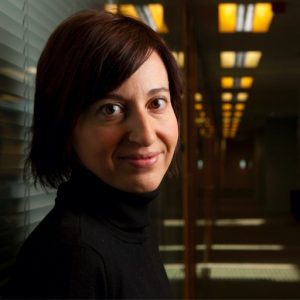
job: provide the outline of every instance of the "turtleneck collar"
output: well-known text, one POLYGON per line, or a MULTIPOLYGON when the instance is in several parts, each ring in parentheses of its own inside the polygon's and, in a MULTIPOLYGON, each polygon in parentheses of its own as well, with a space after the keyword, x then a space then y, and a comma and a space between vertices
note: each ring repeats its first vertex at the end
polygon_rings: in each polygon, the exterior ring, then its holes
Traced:
POLYGON ((148 205, 159 193, 159 188, 153 191, 144 193, 129 193, 115 188, 106 183, 84 167, 78 166, 72 172, 70 180, 59 187, 56 203, 64 202, 79 210, 83 210, 94 216, 108 221, 111 225, 116 227, 120 230, 127 231, 141 231, 149 224, 148 211, 148 205))

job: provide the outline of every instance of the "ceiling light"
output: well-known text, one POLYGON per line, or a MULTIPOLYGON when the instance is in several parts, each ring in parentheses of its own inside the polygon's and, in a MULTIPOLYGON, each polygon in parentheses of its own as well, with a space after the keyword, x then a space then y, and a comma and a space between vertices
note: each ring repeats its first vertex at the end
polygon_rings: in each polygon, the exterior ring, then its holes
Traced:
POLYGON ((104 10, 109 12, 115 14, 118 12, 118 5, 116 4, 105 4, 104 6, 104 10))
POLYGON ((123 15, 131 17, 139 20, 140 19, 139 15, 135 6, 131 4, 123 4, 119 6, 119 12, 123 15))
POLYGON ((253 21, 253 32, 267 32, 269 29, 273 16, 272 6, 271 3, 256 3, 253 21))
POLYGON ((233 33, 234 32, 268 32, 274 13, 273 15, 272 7, 271 3, 251 3, 247 4, 227 3, 220 3, 218 6, 219 32, 233 33))
POLYGON ((240 122, 240 118, 238 117, 234 117, 232 120, 232 124, 234 125, 238 125, 240 122))
POLYGON ((118 12, 122 14, 136 19, 141 20, 150 26, 151 28, 159 33, 168 33, 168 29, 164 21, 164 8, 162 4, 156 3, 154 4, 143 5, 123 4, 106 4, 104 7, 105 10, 114 13, 118 12))
POLYGON ((245 104, 241 103, 239 103, 235 105, 235 110, 240 111, 244 110, 245 108, 245 104))
POLYGON ((194 94, 194 98, 196 102, 201 102, 203 98, 202 99, 202 94, 198 92, 194 94))
POLYGON ((203 105, 199 103, 196 103, 194 106, 195 110, 202 110, 203 109, 203 105))
POLYGON ((221 67, 224 68, 253 68, 257 67, 260 61, 262 55, 262 51, 247 51, 243 52, 239 51, 238 52, 232 51, 221 51, 220 55, 221 67))
POLYGON ((240 83, 240 87, 243 88, 251 88, 251 87, 253 83, 253 79, 254 81, 253 77, 247 76, 243 76, 245 77, 241 77, 240 83))
POLYGON ((231 111, 225 111, 227 110, 223 111, 222 116, 225 117, 231 117, 232 114, 231 111))
POLYGON ((247 7, 247 11, 245 16, 244 29, 242 29, 246 32, 251 32, 252 30, 253 25, 252 21, 253 23, 254 6, 253 4, 249 4, 247 7))
POLYGON ((232 93, 225 92, 221 94, 222 101, 226 102, 227 101, 231 101, 232 99, 232 93))
POLYGON ((218 5, 219 21, 219 32, 234 32, 236 28, 236 20, 237 8, 237 4, 235 3, 221 3, 218 5))
POLYGON ((222 68, 233 68, 235 65, 236 57, 236 53, 233 51, 221 51, 220 55, 221 65, 222 68))
POLYGON ((154 22, 157 28, 157 32, 162 33, 168 33, 168 29, 164 21, 164 8, 162 4, 161 4, 155 3, 157 4, 148 4, 147 6, 152 16, 154 22))
POLYGON ((222 77, 221 80, 221 87, 224 88, 233 88, 234 84, 234 78, 232 77, 222 77))
POLYGON ((182 68, 184 67, 184 53, 183 51, 175 52, 177 51, 172 51, 172 53, 179 67, 182 68))
POLYGON ((238 111, 234 112, 234 117, 242 117, 243 113, 241 111, 238 111))
POLYGON ((223 112, 224 111, 231 110, 232 109, 232 105, 228 103, 226 103, 222 105, 223 112))
POLYGON ((247 51, 245 54, 244 66, 247 68, 256 68, 258 65, 262 55, 262 52, 260 51, 247 51))
POLYGON ((238 93, 237 94, 237 101, 238 101, 242 102, 247 101, 248 97, 248 93, 244 92, 240 92, 238 93))

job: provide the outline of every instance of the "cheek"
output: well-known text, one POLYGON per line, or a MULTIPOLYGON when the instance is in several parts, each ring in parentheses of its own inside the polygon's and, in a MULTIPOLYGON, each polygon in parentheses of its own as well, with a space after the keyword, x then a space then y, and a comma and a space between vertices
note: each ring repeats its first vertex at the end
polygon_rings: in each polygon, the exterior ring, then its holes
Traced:
POLYGON ((79 156, 84 155, 86 159, 90 160, 96 157, 105 159, 106 157, 114 151, 115 146, 117 143, 117 134, 113 134, 111 131, 100 128, 90 126, 90 127, 81 128, 75 132, 73 143, 75 150, 79 156))
POLYGON ((174 118, 172 118, 172 122, 169 122, 162 126, 164 133, 164 135, 168 145, 169 151, 173 153, 177 145, 179 134, 179 132, 177 120, 174 115, 174 118))

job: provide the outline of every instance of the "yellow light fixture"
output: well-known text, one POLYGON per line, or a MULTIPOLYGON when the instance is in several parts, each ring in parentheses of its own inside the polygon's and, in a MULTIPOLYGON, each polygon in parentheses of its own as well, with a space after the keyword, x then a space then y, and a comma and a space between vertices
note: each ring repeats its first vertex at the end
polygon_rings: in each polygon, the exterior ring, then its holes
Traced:
POLYGON ((240 82, 240 87, 243 88, 251 88, 254 80, 253 77, 247 76, 243 76, 245 77, 241 77, 240 82))
POLYGON ((220 53, 220 57, 221 67, 224 68, 256 68, 258 65, 260 61, 262 55, 262 51, 237 51, 239 52, 231 51, 221 51, 220 53))
POLYGON ((237 101, 243 102, 247 101, 248 97, 248 93, 244 92, 241 92, 237 93, 237 101))
POLYGON ((222 101, 227 102, 232 100, 232 93, 226 92, 225 92, 221 94, 221 97, 222 101))
POLYGON ((245 104, 241 103, 237 103, 235 106, 235 110, 237 111, 241 111, 245 109, 245 104))
POLYGON ((222 116, 225 117, 231 117, 232 114, 231 111, 223 111, 222 116))
POLYGON ((272 6, 271 3, 261 2, 263 3, 250 3, 246 4, 240 3, 220 3, 218 6, 219 32, 223 33, 244 32, 249 32, 262 33, 268 31, 274 14, 272 10, 272 6))
POLYGON ((196 103, 194 106, 195 110, 202 110, 203 109, 203 105, 199 103, 196 103))
POLYGON ((205 118, 206 114, 204 111, 200 111, 199 114, 200 117, 205 118))
POLYGON ((104 10, 111 13, 116 14, 118 11, 118 5, 116 4, 105 4, 104 6, 104 10))
POLYGON ((164 8, 162 4, 155 3, 157 4, 148 4, 147 6, 152 16, 154 22, 157 28, 157 32, 162 33, 168 33, 169 30, 168 29, 164 21, 164 8))
POLYGON ((201 102, 203 98, 201 93, 198 92, 194 94, 194 98, 196 102, 201 102))
POLYGON ((220 55, 221 67, 224 68, 233 68, 235 66, 236 56, 236 52, 232 51, 221 51, 220 55))
POLYGON ((182 68, 184 67, 184 53, 183 51, 175 52, 177 51, 172 51, 172 53, 179 67, 182 68))
POLYGON ((223 111, 227 111, 232 109, 232 105, 228 103, 226 103, 222 105, 222 107, 223 111))
POLYGON ((241 119, 240 117, 234 117, 232 120, 232 124, 239 124, 241 119))
POLYGON ((229 124, 231 121, 230 117, 223 117, 223 121, 222 119, 223 123, 224 124, 229 124))
POLYGON ((225 76, 226 77, 222 77, 221 80, 221 87, 225 89, 229 88, 233 88, 234 84, 234 79, 233 77, 225 76))
POLYGON ((140 19, 139 15, 135 6, 131 4, 121 4, 123 5, 119 5, 119 12, 123 15, 131 17, 135 19, 140 19))
POLYGON ((258 65, 260 61, 262 54, 262 52, 260 51, 248 51, 245 53, 244 66, 247 68, 256 68, 258 65))
POLYGON ((256 3, 254 10, 253 27, 253 32, 258 32, 262 33, 268 31, 274 14, 273 13, 272 7, 271 3, 256 3))
POLYGON ((242 111, 235 111, 234 113, 234 117, 242 117, 243 114, 242 111))
POLYGON ((218 5, 219 25, 219 32, 234 32, 236 27, 237 3, 221 3, 218 5))

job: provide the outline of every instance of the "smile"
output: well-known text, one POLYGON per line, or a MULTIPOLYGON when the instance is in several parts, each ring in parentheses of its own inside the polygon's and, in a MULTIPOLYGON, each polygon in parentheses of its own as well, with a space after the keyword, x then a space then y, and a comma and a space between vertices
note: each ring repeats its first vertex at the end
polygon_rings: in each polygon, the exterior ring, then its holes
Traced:
POLYGON ((152 153, 142 154, 135 154, 131 155, 121 156, 120 157, 121 160, 126 162, 135 167, 142 168, 150 167, 154 165, 158 160, 161 152, 150 152, 152 153))

